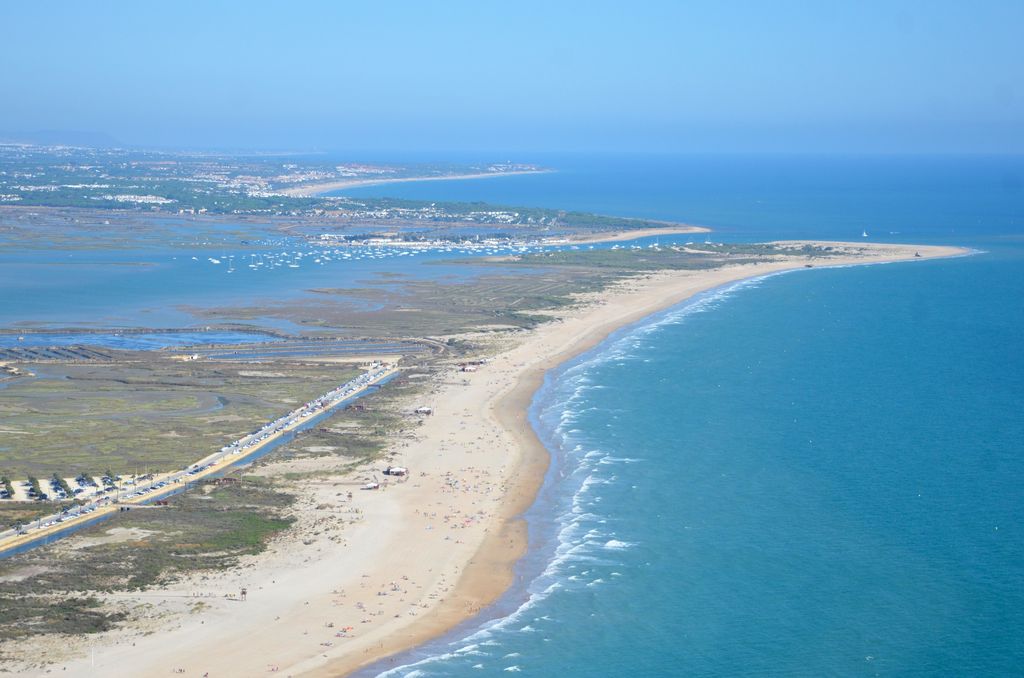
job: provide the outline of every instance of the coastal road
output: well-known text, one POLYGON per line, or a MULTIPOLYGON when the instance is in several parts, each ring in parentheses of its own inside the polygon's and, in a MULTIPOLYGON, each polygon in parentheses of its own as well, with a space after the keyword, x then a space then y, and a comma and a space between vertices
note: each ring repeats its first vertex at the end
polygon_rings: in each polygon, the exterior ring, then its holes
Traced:
POLYGON ((15 550, 38 541, 65 536, 86 524, 110 515, 124 508, 148 503, 179 491, 190 482, 207 478, 246 461, 311 418, 333 409, 345 401, 363 394, 369 389, 394 375, 398 370, 393 366, 382 364, 274 421, 265 425, 258 430, 182 469, 153 477, 116 501, 106 496, 81 506, 73 513, 52 515, 35 521, 36 527, 25 527, 19 532, 11 528, 0 533, 0 559, 15 550))

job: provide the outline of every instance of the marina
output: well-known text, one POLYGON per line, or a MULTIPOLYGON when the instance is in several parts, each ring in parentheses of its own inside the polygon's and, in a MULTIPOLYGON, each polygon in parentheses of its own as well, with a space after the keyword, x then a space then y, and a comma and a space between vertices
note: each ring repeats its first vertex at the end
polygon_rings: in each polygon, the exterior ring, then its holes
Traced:
MULTIPOLYGON (((40 247, 0 248, 0 283, 10 296, 0 310, 0 326, 13 332, 35 330, 136 328, 140 325, 162 329, 185 329, 211 324, 210 311, 219 307, 264 306, 315 302, 317 288, 354 289, 393 282, 388 277, 399 263, 404 280, 430 280, 444 277, 452 281, 470 281, 490 270, 482 265, 466 266, 465 262, 474 258, 522 256, 573 247, 563 239, 464 237, 452 240, 410 240, 387 238, 348 242, 316 234, 308 238, 298 235, 250 240, 234 236, 221 243, 167 243, 158 248, 129 240, 115 248, 56 250, 40 247), (48 289, 58 283, 65 292, 60 295, 48 294, 48 289)), ((225 321, 293 335, 303 330, 277 318, 247 315, 225 321)), ((13 340, 0 336, 0 346, 13 340)))

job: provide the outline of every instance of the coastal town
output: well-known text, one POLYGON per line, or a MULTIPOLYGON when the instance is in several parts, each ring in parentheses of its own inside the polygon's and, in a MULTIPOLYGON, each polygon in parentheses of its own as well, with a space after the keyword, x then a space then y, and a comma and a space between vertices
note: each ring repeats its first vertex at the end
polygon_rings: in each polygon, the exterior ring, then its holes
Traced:
MULTIPOLYGON (((379 218, 453 219, 455 214, 436 206, 404 206, 375 205, 330 197, 315 197, 324 192, 386 182, 459 178, 480 178, 544 172, 536 165, 512 162, 471 165, 443 164, 397 165, 337 162, 316 155, 297 157, 267 155, 244 156, 82 147, 66 145, 40 145, 0 141, 0 205, 20 206, 143 209, 186 215, 224 214, 278 216, 317 215, 341 211, 353 218, 379 218)), ((488 219, 482 212, 475 217, 488 219)))

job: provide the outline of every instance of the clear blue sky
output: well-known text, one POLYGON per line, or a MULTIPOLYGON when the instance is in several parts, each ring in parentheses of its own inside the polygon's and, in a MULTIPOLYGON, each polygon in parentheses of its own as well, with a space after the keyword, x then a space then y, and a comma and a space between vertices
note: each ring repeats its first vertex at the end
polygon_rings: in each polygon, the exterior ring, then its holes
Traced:
POLYGON ((361 1, 357 2, 34 2, 0 3, 0 134, 48 129, 104 132, 133 145, 227 148, 473 150, 862 151, 1024 151, 1024 0, 906 1, 620 2, 361 1))

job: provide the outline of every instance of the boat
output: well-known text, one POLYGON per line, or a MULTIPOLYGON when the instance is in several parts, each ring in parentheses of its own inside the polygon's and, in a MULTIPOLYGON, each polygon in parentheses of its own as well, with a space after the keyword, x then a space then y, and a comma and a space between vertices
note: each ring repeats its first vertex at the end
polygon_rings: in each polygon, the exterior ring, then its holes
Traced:
POLYGON ((863 229, 862 233, 862 237, 867 238, 868 236, 868 234, 865 229, 864 231, 863 229))

